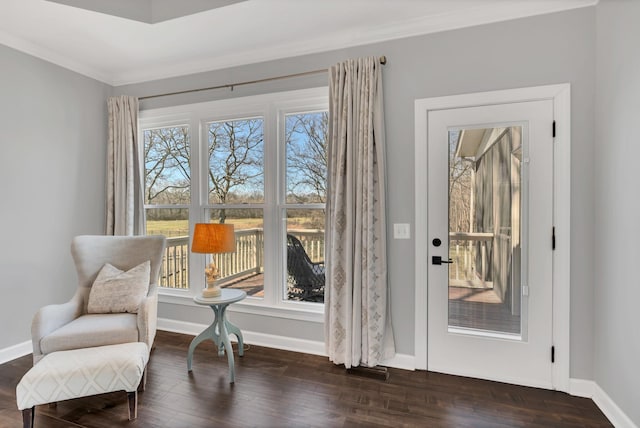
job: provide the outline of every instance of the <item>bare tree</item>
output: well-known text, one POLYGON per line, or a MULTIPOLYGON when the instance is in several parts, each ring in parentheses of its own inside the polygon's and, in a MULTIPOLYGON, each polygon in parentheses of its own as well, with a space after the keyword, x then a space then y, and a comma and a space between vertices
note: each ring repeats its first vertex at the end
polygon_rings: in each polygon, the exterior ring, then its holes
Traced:
POLYGON ((288 116, 286 125, 287 175, 287 201, 300 203, 307 202, 324 203, 326 199, 327 155, 327 146, 326 141, 328 121, 328 112, 319 112, 317 113, 305 113, 288 116))
MULTIPOLYGON (((212 122, 207 125, 208 147, 208 184, 209 204, 237 204, 264 201, 264 138, 262 117, 226 121, 212 122)), ((325 203, 326 198, 327 153, 326 139, 328 120, 327 111, 287 115, 286 131, 287 187, 287 202, 325 203)), ((189 129, 185 125, 148 130, 144 132, 145 146, 145 199, 147 203, 174 204, 189 203, 190 181, 189 164, 190 160, 189 129)), ((219 209, 214 211, 220 222, 224 224, 228 210, 219 209)))
POLYGON ((454 131, 449 133, 449 217, 450 231, 465 232, 471 232, 471 212, 472 174, 474 162, 471 160, 456 156, 456 148, 459 136, 459 132, 454 131))
MULTIPOLYGON (((264 198, 264 172, 263 168, 264 148, 263 119, 248 119, 210 123, 208 130, 209 142, 208 146, 209 162, 209 202, 218 204, 232 203, 261 202, 264 198)), ((224 223, 226 216, 226 210, 222 209, 219 216, 220 223, 224 223)))
POLYGON ((147 204, 154 203, 163 203, 172 204, 189 202, 190 173, 189 164, 190 153, 188 127, 167 127, 157 129, 145 130, 144 135, 145 185, 145 200, 147 204))

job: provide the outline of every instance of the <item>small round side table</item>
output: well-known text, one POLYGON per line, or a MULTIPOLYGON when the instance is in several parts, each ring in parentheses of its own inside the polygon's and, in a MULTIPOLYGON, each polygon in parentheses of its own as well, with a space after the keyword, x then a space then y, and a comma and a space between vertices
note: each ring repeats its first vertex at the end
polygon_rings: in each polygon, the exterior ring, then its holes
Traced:
POLYGON ((205 298, 201 296, 197 296, 193 298, 195 303, 202 305, 210 306, 214 313, 214 319, 211 325, 192 340, 188 349, 187 362, 188 371, 192 371, 192 367, 193 353, 196 347, 204 340, 209 339, 213 341, 217 348, 219 356, 223 356, 226 350, 229 368, 230 383, 235 383, 235 372, 233 351, 229 337, 229 334, 234 334, 238 342, 238 352, 239 356, 243 356, 243 339, 242 334, 239 328, 229 322, 226 316, 226 308, 231 304, 242 300, 247 296, 243 290, 223 288, 219 297, 205 298))

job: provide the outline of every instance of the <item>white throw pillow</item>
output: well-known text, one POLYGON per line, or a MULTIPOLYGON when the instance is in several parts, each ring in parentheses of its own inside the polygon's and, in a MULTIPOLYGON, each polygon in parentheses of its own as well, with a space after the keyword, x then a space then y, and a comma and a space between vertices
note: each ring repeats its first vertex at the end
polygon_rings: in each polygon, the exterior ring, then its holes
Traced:
POLYGON ((150 276, 150 261, 147 261, 125 272, 108 263, 104 265, 98 274, 91 288, 88 301, 88 313, 137 313, 138 309, 143 298, 147 295, 148 291, 150 276))

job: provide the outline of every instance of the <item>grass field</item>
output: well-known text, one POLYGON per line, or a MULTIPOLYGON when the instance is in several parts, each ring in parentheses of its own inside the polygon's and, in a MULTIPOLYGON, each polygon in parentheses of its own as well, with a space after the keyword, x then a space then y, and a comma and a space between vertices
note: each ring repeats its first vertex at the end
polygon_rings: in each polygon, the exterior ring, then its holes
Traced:
MULTIPOLYGON (((188 220, 147 220, 147 235, 160 234, 168 237, 187 236, 189 233, 189 229, 188 220)), ((263 227, 263 220, 260 218, 229 218, 225 219, 227 224, 233 224, 236 230, 243 230, 263 227)), ((298 218, 287 218, 287 225, 289 229, 309 229, 310 218, 300 217, 298 218)))
POLYGON ((147 231, 147 235, 154 235, 159 234, 164 235, 167 237, 183 236, 188 235, 188 220, 170 220, 166 221, 152 220, 147 220, 146 225, 147 231))

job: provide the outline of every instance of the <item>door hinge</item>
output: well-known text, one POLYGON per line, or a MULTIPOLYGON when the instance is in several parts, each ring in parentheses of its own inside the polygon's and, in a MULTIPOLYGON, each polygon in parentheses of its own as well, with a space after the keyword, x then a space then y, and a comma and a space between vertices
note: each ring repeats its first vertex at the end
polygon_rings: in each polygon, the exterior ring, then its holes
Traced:
POLYGON ((555 250, 556 248, 556 242, 555 227, 552 227, 552 250, 555 250))
POLYGON ((551 349, 551 362, 554 363, 555 361, 555 346, 552 346, 551 349))
POLYGON ((554 120, 552 124, 552 137, 555 138, 556 136, 556 121, 554 120))

